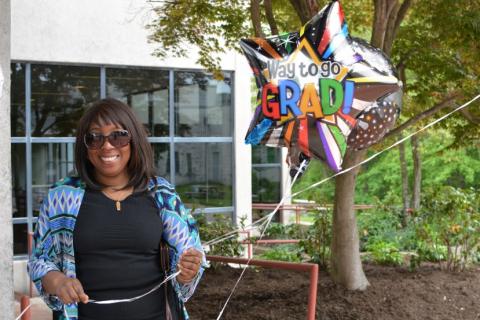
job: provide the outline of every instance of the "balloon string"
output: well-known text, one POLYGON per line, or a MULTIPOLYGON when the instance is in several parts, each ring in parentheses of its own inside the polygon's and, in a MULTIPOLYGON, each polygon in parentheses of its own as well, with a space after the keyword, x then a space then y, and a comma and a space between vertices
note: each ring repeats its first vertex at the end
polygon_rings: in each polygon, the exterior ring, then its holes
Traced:
MULTIPOLYGON (((253 257, 250 257, 247 261, 243 268, 243 269, 232 290, 221 310, 216 320, 220 320, 224 312, 226 307, 228 304, 243 276, 253 257)), ((260 241, 263 237, 274 215, 279 209, 283 203, 288 197, 284 196, 280 201, 272 213, 268 215, 268 219, 265 225, 259 238, 260 241)), ((299 169, 293 179, 289 187, 290 191, 296 181, 302 170, 306 164, 306 159, 301 164, 299 169)))
MULTIPOLYGON (((128 303, 133 302, 142 298, 150 294, 158 289, 164 284, 168 281, 174 278, 182 272, 178 271, 174 273, 165 278, 162 282, 158 284, 147 292, 132 298, 123 299, 103 300, 96 300, 90 299, 87 303, 99 304, 103 305, 107 304, 128 303)), ((66 307, 64 307, 63 310, 64 315, 66 319, 66 320, 70 319, 68 315, 66 307)), ((19 318, 15 319, 18 320, 19 318)))
POLYGON ((480 94, 468 102, 458 107, 452 111, 439 118, 416 131, 399 140, 390 146, 376 153, 364 160, 348 168, 338 172, 335 174, 311 185, 302 190, 295 193, 290 196, 292 198, 302 193, 318 186, 340 175, 350 171, 376 158, 380 155, 404 142, 409 139, 413 136, 431 127, 436 124, 469 105, 480 98, 480 94))

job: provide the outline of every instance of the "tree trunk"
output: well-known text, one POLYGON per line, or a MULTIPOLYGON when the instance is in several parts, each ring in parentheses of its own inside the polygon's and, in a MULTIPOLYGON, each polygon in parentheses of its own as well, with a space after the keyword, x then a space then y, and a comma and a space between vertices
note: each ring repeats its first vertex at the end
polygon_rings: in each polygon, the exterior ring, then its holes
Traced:
POLYGON ((406 159, 405 154, 405 145, 406 144, 402 143, 398 146, 399 150, 399 155, 401 172, 402 188, 402 202, 403 206, 402 211, 402 216, 401 223, 403 228, 407 227, 408 220, 408 216, 410 207, 409 194, 408 171, 406 159))
POLYGON ((277 26, 276 21, 273 14, 273 10, 271 0, 264 0, 265 14, 266 17, 270 27, 271 33, 271 35, 278 35, 279 33, 278 27, 277 26))
POLYGON ((13 263, 13 233, 12 222, 11 163, 10 122, 10 11, 10 0, 0 0, 0 145, 2 145, 0 160, 0 207, 3 208, 0 212, 0 311, 0 320, 10 320, 15 318, 14 314, 13 263))
POLYGON ((260 7, 259 0, 251 0, 250 3, 250 11, 252 24, 254 29, 255 37, 259 37, 264 38, 265 36, 262 30, 261 25, 260 7))
MULTIPOLYGON (((342 285, 351 290, 365 290, 369 283, 363 271, 360 255, 359 246, 359 238, 355 213, 354 208, 354 199, 356 178, 359 168, 341 175, 336 178, 335 191, 335 200, 333 213, 331 269, 331 275, 335 282, 342 285)), ((353 166, 363 160, 366 154, 366 150, 358 151, 347 149, 344 160, 343 167, 348 168, 353 166)))
POLYGON ((419 137, 418 135, 414 135, 411 139, 412 146, 413 168, 414 172, 413 191, 413 195, 412 199, 413 209, 417 211, 420 207, 421 195, 421 188, 422 172, 421 153, 419 137))
POLYGON ((302 24, 303 25, 309 21, 318 11, 319 9, 318 5, 315 0, 289 0, 289 1, 296 12, 302 24))

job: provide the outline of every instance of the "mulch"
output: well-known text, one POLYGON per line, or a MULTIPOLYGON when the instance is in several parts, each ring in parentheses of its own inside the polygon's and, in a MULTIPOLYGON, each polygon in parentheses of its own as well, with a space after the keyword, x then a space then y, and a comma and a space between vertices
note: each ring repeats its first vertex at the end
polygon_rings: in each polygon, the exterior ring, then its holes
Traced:
MULTIPOLYGON (((316 312, 317 319, 328 320, 371 320, 392 320, 407 319, 412 320, 463 319, 480 320, 480 268, 474 268, 461 273, 453 273, 440 270, 436 265, 423 266, 414 272, 410 272, 406 268, 372 265, 366 264, 364 269, 370 285, 366 291, 349 291, 334 283, 325 271, 320 271, 316 312)), ((249 267, 224 312, 222 319, 306 319, 309 282, 309 274, 300 272, 249 267)), ((224 266, 207 270, 193 297, 186 303, 191 319, 216 319, 242 270, 224 266)))

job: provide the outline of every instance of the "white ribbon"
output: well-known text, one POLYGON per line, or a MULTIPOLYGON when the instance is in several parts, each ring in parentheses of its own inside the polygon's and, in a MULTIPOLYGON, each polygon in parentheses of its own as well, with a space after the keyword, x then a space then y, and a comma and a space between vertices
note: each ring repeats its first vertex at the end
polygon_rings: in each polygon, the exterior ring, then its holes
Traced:
MULTIPOLYGON (((132 298, 123 299, 103 300, 96 300, 91 299, 87 302, 89 303, 106 305, 107 304, 128 303, 138 300, 150 294, 158 289, 164 284, 168 281, 174 278, 182 272, 180 271, 176 271, 178 272, 172 274, 167 277, 160 283, 147 292, 138 296, 136 296, 132 298)), ((68 320, 70 319, 67 312, 65 306, 63 310, 66 319, 68 320)))

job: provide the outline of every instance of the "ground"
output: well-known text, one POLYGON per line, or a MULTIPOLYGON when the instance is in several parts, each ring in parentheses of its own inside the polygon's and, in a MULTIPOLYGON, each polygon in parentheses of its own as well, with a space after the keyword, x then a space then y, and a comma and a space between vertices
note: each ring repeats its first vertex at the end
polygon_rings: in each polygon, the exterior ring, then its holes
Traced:
MULTIPOLYGON (((439 270, 436 265, 424 266, 414 272, 410 272, 405 268, 398 268, 370 265, 365 265, 364 269, 371 285, 365 292, 354 292, 348 291, 334 284, 325 271, 320 272, 316 313, 317 319, 328 320, 358 320, 377 320, 381 319, 390 320, 408 319, 412 320, 463 319, 480 320, 480 267, 461 273, 451 273, 439 270)), ((306 319, 307 299, 309 277, 307 273, 279 270, 252 268, 246 272, 227 307, 222 319, 306 319)), ((216 319, 229 294, 240 274, 241 270, 228 267, 207 270, 194 296, 187 304, 192 320, 209 319, 216 319)))

